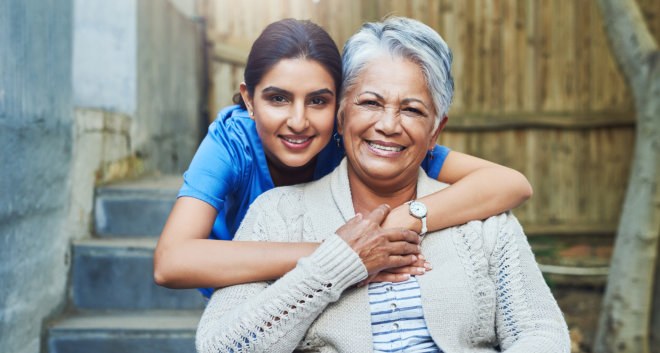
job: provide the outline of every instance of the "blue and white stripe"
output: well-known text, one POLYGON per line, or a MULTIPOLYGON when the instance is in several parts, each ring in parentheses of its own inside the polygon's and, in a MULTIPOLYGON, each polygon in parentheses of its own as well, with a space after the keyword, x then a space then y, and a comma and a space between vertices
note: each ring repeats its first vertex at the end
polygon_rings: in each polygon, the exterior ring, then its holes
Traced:
POLYGON ((388 282, 370 283, 368 290, 370 300, 374 353, 402 352, 411 353, 443 353, 432 340, 424 319, 419 285, 417 279, 413 276, 408 281, 395 283, 388 282))

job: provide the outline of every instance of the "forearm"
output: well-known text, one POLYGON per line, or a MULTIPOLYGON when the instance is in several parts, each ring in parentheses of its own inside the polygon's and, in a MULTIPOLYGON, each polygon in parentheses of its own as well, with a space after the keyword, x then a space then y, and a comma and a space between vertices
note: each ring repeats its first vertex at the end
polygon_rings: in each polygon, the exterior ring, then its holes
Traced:
MULTIPOLYGON (((520 173, 512 169, 499 166, 479 168, 465 176, 441 191, 419 198, 427 207, 427 227, 429 232, 465 223, 472 220, 484 219, 516 207, 532 196, 532 189, 526 178, 520 173)), ((408 210, 408 205, 403 204, 392 210, 383 227, 395 226, 408 228, 419 232, 421 228, 421 221, 411 216, 408 210)))
POLYGON ((210 300, 201 319, 197 332, 196 342, 198 352, 238 351, 247 352, 292 352, 303 338, 308 328, 328 304, 337 300, 346 287, 366 277, 366 271, 356 253, 338 236, 329 237, 310 257, 301 260, 295 268, 270 286, 263 283, 250 284, 225 288, 216 291, 210 300))
POLYGON ((319 243, 296 243, 227 241, 206 239, 187 239, 159 246, 154 257, 154 277, 157 284, 170 288, 213 288, 258 281, 270 280, 279 278, 292 269, 300 258, 308 256, 318 247, 319 243))
POLYGON ((427 224, 429 231, 437 230, 465 223, 472 220, 484 219, 511 209, 519 205, 531 197, 532 191, 531 187, 523 175, 512 169, 497 166, 478 169, 441 191, 420 199, 428 207, 427 224))

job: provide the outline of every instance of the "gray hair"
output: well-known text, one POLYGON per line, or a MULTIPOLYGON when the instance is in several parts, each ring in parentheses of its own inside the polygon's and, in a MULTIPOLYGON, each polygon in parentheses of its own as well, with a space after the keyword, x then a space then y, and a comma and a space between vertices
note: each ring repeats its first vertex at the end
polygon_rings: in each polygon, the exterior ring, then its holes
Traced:
POLYGON ((374 22, 366 23, 344 45, 342 58, 343 68, 343 81, 340 96, 340 104, 339 111, 341 115, 345 106, 346 94, 355 86, 361 72, 370 61, 388 54, 393 57, 411 60, 419 65, 424 75, 429 92, 433 100, 436 116, 434 130, 442 119, 447 113, 453 96, 454 85, 451 73, 452 54, 450 49, 440 35, 428 26, 416 20, 400 17, 391 17, 382 22, 374 22))

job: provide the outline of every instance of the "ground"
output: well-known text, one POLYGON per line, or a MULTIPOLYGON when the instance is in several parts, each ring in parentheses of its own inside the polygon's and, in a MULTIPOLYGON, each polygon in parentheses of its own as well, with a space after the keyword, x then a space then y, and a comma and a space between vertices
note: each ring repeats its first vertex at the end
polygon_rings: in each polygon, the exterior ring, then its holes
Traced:
MULTIPOLYGON (((597 328, 606 281, 606 276, 578 276, 543 274, 547 281, 566 319, 570 331, 573 353, 591 353, 593 342, 597 328)), ((608 266, 612 251, 613 235, 592 235, 588 236, 535 236, 528 238, 536 257, 539 264, 555 265, 581 268, 588 267, 599 267, 608 266)))
POLYGON ((553 293, 566 319, 570 332, 572 347, 572 353, 590 353, 597 327, 601 306, 603 291, 604 290, 592 287, 565 287, 564 286, 553 289, 553 293))

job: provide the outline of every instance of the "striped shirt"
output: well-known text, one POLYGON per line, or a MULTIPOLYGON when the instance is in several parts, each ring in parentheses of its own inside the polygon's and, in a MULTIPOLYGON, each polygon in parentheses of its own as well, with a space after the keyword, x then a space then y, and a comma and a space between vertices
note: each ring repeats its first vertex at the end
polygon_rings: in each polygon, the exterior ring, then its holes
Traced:
POLYGON ((370 283, 368 290, 370 303, 374 353, 402 352, 411 353, 443 353, 432 340, 424 319, 419 285, 416 277, 412 276, 408 281, 395 283, 389 282, 370 283))

